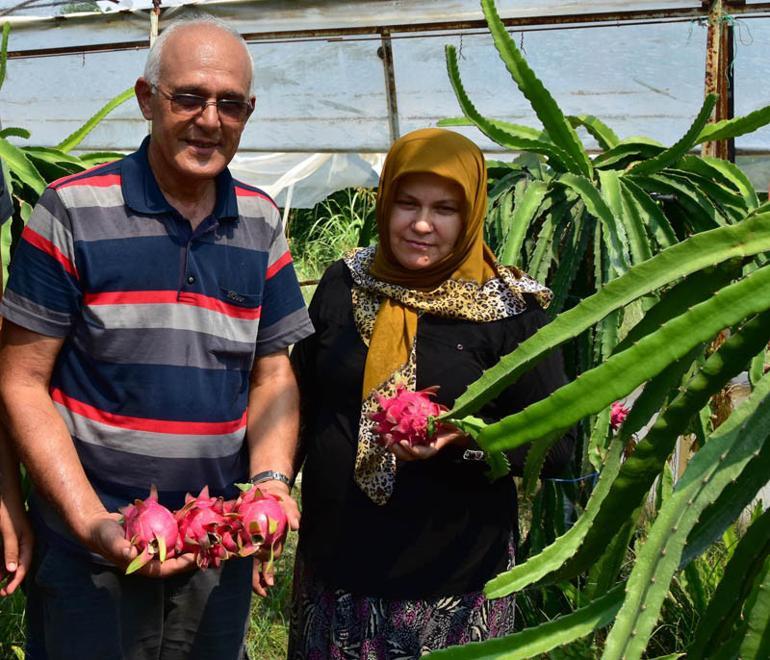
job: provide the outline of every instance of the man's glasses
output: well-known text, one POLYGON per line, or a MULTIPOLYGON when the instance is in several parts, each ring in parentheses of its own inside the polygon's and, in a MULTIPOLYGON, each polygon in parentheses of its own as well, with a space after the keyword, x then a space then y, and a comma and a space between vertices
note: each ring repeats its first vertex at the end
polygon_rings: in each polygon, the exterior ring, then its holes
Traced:
POLYGON ((204 112, 207 106, 215 105, 221 120, 233 123, 242 123, 246 121, 254 109, 250 102, 228 99, 219 99, 210 102, 206 97, 194 94, 182 93, 169 94, 162 90, 156 85, 152 85, 153 92, 159 92, 170 101, 171 109, 176 114, 192 117, 204 112))

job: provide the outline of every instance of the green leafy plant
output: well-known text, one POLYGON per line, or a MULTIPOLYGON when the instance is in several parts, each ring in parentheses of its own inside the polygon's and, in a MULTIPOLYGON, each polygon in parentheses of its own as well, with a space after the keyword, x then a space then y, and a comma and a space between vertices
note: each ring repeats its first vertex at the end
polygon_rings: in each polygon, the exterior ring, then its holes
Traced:
MULTIPOLYGON (((530 443, 523 486, 531 495, 550 444, 576 424, 584 433, 582 468, 600 470, 599 479, 573 525, 550 536, 534 526, 526 545, 530 557, 488 583, 485 590, 490 599, 527 589, 526 594, 557 588, 571 604, 558 619, 532 625, 510 637, 434 653, 437 658, 525 658, 547 653, 574 658, 587 649, 606 658, 641 658, 647 649, 672 584, 703 605, 708 619, 732 622, 720 629, 726 657, 765 657, 769 611, 765 595, 767 550, 761 544, 731 609, 719 608, 723 580, 706 588, 698 567, 704 552, 726 531, 766 482, 770 447, 770 377, 762 374, 770 331, 770 265, 770 209, 762 206, 744 174, 729 162, 689 155, 693 147, 707 140, 739 135, 770 122, 770 107, 720 124, 707 124, 716 99, 709 95, 687 133, 670 148, 642 138, 622 140, 596 117, 566 117, 524 59, 502 23, 491 0, 481 1, 498 52, 543 126, 539 130, 485 118, 472 103, 462 85, 454 48, 447 47, 447 69, 465 117, 442 122, 446 125, 474 125, 498 144, 527 154, 511 165, 495 164, 487 235, 504 262, 515 263, 553 286, 555 319, 480 377, 443 417, 471 432, 482 447, 493 455, 530 443), (472 415, 545 355, 562 345, 571 349, 573 381, 543 400, 491 425, 482 423, 472 415), (753 392, 718 428, 709 421, 709 400, 749 366, 753 392), (666 464, 679 438, 691 432, 698 438, 698 450, 675 485, 666 464), (634 393, 636 398, 629 416, 617 431, 610 429, 610 404, 634 393), (643 536, 638 529, 653 484, 664 477, 658 509, 643 536), (592 159, 575 131, 583 126, 602 148, 592 159), (628 563, 629 546, 636 539, 634 562, 628 563), (730 329, 723 344, 714 340, 730 329)), ((702 638, 714 629, 708 627, 677 637, 695 648, 714 648, 702 638)), ((546 483, 532 506, 542 513, 554 494, 546 483)), ((738 566, 748 566, 736 548, 738 566)))
MULTIPOLYGON (((8 187, 15 205, 14 221, 9 230, 3 229, 3 241, 4 245, 3 264, 7 264, 14 245, 38 198, 48 184, 62 177, 81 171, 99 164, 121 158, 123 154, 108 152, 97 152, 79 155, 71 153, 110 112, 133 96, 131 87, 112 99, 89 118, 84 124, 54 147, 30 146, 18 146, 8 139, 15 138, 27 141, 31 139, 30 131, 19 127, 6 127, 0 130, 0 154, 8 187)), ((5 79, 10 24, 4 23, 2 29, 2 42, 0 46, 0 90, 5 79)))
POLYGON ((376 191, 365 188, 347 188, 332 194, 312 209, 298 209, 292 213, 287 230, 291 248, 296 260, 301 279, 317 279, 331 263, 340 258, 344 252, 357 246, 368 246, 376 235, 375 205, 376 191))

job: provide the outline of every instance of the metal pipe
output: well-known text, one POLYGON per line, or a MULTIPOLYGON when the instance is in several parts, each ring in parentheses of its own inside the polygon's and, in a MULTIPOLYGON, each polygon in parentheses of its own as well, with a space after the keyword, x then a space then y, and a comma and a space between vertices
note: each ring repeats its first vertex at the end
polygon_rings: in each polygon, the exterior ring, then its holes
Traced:
MULTIPOLYGON (((241 34, 248 43, 280 39, 292 40, 299 39, 329 39, 370 35, 378 37, 387 31, 392 38, 412 33, 441 32, 463 30, 487 30, 485 20, 476 20, 348 27, 302 30, 289 30, 247 33, 241 34)), ((572 14, 532 17, 503 18, 503 24, 512 29, 534 26, 566 27, 594 26, 598 24, 615 24, 619 26, 630 21, 659 20, 663 19, 684 20, 708 17, 708 11, 702 7, 658 10, 648 10, 609 12, 590 14, 572 14)), ((105 44, 85 44, 73 46, 9 51, 8 58, 36 57, 142 49, 150 46, 146 40, 129 41, 105 44)), ((731 14, 745 18, 766 17, 770 11, 770 1, 748 5, 729 4, 731 14)), ((71 19, 61 18, 62 22, 71 19)))

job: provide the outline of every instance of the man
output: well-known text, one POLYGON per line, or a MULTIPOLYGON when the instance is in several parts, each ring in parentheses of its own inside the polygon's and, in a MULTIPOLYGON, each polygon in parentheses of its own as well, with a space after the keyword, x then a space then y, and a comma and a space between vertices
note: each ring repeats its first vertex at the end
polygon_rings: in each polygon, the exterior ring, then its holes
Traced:
MULTIPOLYGON (((19 468, 18 461, 7 437, 4 426, 0 423, 0 597, 11 595, 17 589, 24 577, 31 561, 31 552, 33 535, 25 512, 19 480, 19 468)), ((0 159, 0 226, 12 216, 13 206, 5 180, 3 164, 0 159)), ((0 258, 0 296, 2 293, 2 262, 0 258)))
POLYGON ((194 570, 190 555, 147 564, 139 577, 122 575, 136 552, 124 538, 115 510, 157 486, 162 504, 175 508, 206 484, 214 495, 234 496, 233 483, 251 477, 264 490, 279 496, 294 529, 300 516, 289 494, 298 420, 296 387, 286 348, 312 332, 274 204, 262 192, 234 181, 227 170, 255 101, 250 91, 253 66, 243 39, 219 22, 201 17, 167 28, 155 44, 134 90, 144 117, 152 122, 151 134, 137 153, 116 162, 58 181, 41 198, 17 251, 2 311, 5 319, 0 391, 14 443, 35 484, 32 509, 39 540, 28 599, 29 658, 241 658, 251 590, 264 595, 272 580, 258 561, 231 559, 219 570, 194 570))

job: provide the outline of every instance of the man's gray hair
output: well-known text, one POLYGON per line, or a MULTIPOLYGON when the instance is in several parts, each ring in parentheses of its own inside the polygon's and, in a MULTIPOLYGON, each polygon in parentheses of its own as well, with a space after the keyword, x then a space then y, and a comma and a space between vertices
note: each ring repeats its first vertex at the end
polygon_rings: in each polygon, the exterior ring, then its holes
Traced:
POLYGON ((245 41, 239 32, 222 20, 204 12, 196 11, 191 11, 170 23, 160 34, 149 51, 143 74, 144 79, 152 85, 158 85, 160 78, 161 59, 164 46, 170 36, 180 28, 205 25, 222 30, 232 35, 241 42, 247 55, 250 68, 250 91, 253 87, 254 73, 254 63, 245 41))

